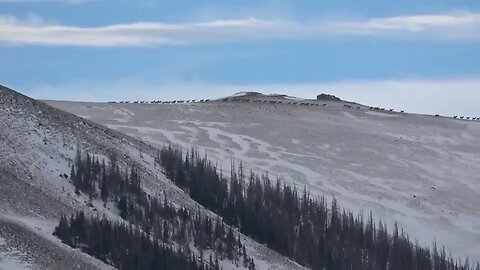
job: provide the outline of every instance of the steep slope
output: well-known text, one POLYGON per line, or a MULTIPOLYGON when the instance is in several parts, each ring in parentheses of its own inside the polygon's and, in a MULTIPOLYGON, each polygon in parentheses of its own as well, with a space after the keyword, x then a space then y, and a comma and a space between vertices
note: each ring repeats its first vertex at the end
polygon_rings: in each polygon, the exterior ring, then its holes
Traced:
POLYGON ((457 256, 468 256, 472 259, 480 260, 480 123, 426 115, 420 115, 373 110, 366 106, 346 102, 302 100, 283 96, 236 95, 227 99, 202 103, 172 104, 115 104, 48 101, 53 106, 65 110, 158 146, 168 142, 177 143, 185 147, 198 146, 228 171, 231 159, 243 161, 246 166, 258 172, 266 172, 302 186, 306 185, 315 193, 335 196, 342 206, 364 212, 373 211, 374 215, 386 221, 391 226, 395 220, 415 239, 429 246, 435 241, 446 246, 447 250, 457 256))
MULTIPOLYGON (((117 212, 112 206, 103 207, 101 201, 94 201, 92 206, 85 195, 77 196, 70 181, 60 175, 69 174, 77 146, 99 157, 109 157, 115 150, 120 164, 126 166, 135 164, 142 177, 142 187, 148 194, 166 196, 171 203, 215 217, 214 214, 204 209, 190 199, 186 194, 171 183, 154 164, 154 155, 158 150, 130 137, 51 107, 42 102, 36 101, 4 87, 0 87, 0 252, 5 259, 0 260, 0 268, 10 269, 11 264, 18 268, 47 269, 107 269, 112 268, 89 256, 68 247, 51 235, 62 213, 68 215, 77 211, 104 215, 112 220, 121 220, 117 212)), ((266 248, 242 236, 243 241, 260 269, 302 269, 295 264, 266 248)), ((230 268, 234 266, 227 261, 221 261, 224 266, 230 268)))

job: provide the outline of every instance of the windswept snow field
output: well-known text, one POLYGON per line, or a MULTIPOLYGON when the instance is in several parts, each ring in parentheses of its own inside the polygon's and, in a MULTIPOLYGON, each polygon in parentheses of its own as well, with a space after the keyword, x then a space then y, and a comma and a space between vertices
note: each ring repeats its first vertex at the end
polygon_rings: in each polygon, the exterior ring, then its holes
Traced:
POLYGON ((169 141, 187 148, 194 146, 208 152, 210 159, 217 160, 224 170, 230 170, 230 160, 242 161, 247 168, 260 172, 268 172, 272 178, 279 177, 300 187, 307 185, 312 192, 319 195, 335 196, 342 206, 366 214, 371 210, 375 217, 383 219, 391 228, 394 221, 422 244, 431 246, 435 240, 454 255, 480 261, 480 122, 466 121, 434 116, 372 111, 361 105, 345 108, 342 103, 330 102, 325 106, 305 106, 281 104, 242 102, 220 102, 177 104, 115 104, 48 101, 48 104, 140 139, 158 148, 169 141))

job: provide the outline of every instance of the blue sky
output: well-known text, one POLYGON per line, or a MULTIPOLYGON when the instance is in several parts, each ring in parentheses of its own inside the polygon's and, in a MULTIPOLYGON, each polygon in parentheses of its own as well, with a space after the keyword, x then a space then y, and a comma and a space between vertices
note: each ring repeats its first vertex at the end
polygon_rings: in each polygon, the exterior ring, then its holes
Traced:
POLYGON ((343 98, 375 105, 388 106, 426 113, 465 114, 480 114, 476 101, 480 99, 480 1, 427 0, 419 1, 352 0, 256 1, 165 1, 141 0, 137 1, 83 0, 0 0, 0 83, 37 98, 88 100, 133 99, 169 99, 225 96, 241 90, 256 90, 268 93, 278 92, 310 98, 321 92, 331 92, 343 98))

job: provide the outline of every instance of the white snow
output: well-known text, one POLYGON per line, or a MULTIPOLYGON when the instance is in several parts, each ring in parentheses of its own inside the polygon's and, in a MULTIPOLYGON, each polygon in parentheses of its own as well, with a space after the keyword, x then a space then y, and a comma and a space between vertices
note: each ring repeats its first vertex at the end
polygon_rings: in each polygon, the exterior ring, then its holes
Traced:
POLYGON ((296 101, 302 101, 306 99, 290 96, 284 96, 285 99, 296 101))
POLYGON ((240 92, 239 92, 233 95, 235 97, 237 97, 246 96, 248 93, 244 91, 240 92))
MULTIPOLYGON (((70 180, 59 176, 65 174, 70 175, 70 168, 75 154, 77 143, 85 150, 101 159, 109 155, 108 150, 116 149, 119 164, 124 168, 133 164, 140 167, 143 187, 148 194, 166 195, 171 203, 215 217, 214 214, 195 203, 182 191, 168 180, 162 173, 160 167, 153 162, 156 150, 125 136, 96 127, 90 121, 75 119, 71 115, 52 110, 41 105, 32 106, 32 101, 19 96, 13 96, 14 103, 4 106, 2 102, 10 98, 0 100, 0 176, 0 219, 14 226, 17 234, 27 237, 41 237, 43 246, 52 252, 48 254, 42 254, 43 248, 32 247, 24 240, 16 244, 28 246, 29 256, 35 259, 35 263, 47 264, 56 258, 57 251, 61 250, 72 256, 70 260, 62 262, 67 268, 79 265, 110 269, 110 267, 91 257, 61 243, 52 234, 61 213, 68 214, 82 210, 88 213, 107 217, 112 220, 119 220, 118 213, 110 203, 105 207, 98 199, 93 201, 93 207, 87 206, 89 198, 85 195, 76 196, 70 180), (38 260, 39 256, 47 260, 38 260)), ((144 107, 138 104, 126 107, 106 106, 100 103, 90 104, 82 103, 83 116, 91 118, 92 112, 112 113, 109 121, 116 124, 123 123, 127 129, 129 123, 143 118, 134 107, 144 107)), ((268 269, 302 269, 296 264, 245 237, 244 242, 253 252, 249 255, 268 269)), ((204 134, 228 127, 222 125, 222 121, 210 121, 207 125, 213 130, 199 130, 195 127, 186 125, 180 130, 171 132, 167 135, 174 139, 178 136, 190 137, 192 145, 200 143, 204 134)), ((6 254, 0 247, 3 266, 10 268, 14 265, 20 267, 25 260, 20 253, 9 253, 16 247, 10 243, 6 254)), ((141 133, 141 138, 153 132, 156 135, 151 138, 152 144, 158 142, 157 135, 158 130, 145 127, 156 122, 152 120, 139 125, 139 129, 132 129, 141 133)), ((155 115, 157 106, 153 105, 146 110, 155 115)), ((192 113, 199 113, 189 109, 189 106, 182 106, 182 110, 192 113)), ((231 263, 223 262, 230 269, 231 263)), ((4 95, 3 89, 0 89, 0 95, 4 95)), ((7 243, 11 236, 6 235, 7 243)))
POLYGON ((75 114, 90 116, 91 120, 144 140, 159 147, 168 142, 178 144, 187 149, 193 146, 198 147, 202 153, 206 150, 212 161, 217 161, 224 171, 229 169, 231 159, 243 162, 246 167, 260 173, 268 171, 272 178, 279 177, 299 186, 307 185, 313 194, 335 196, 342 206, 366 214, 370 211, 391 226, 396 221, 414 239, 429 246, 435 241, 446 246, 447 251, 457 256, 480 260, 480 155, 480 123, 421 115, 370 111, 366 108, 358 109, 345 109, 341 103, 329 103, 327 108, 268 104, 215 102, 199 106, 193 111, 182 105, 168 106, 160 105, 152 106, 121 104, 114 104, 115 111, 125 107, 136 116, 131 119, 124 117, 122 122, 110 120, 121 117, 112 110, 85 110, 79 103, 65 102, 50 102, 55 106, 75 114))
POLYGON ((34 269, 32 265, 25 261, 26 254, 25 254, 7 246, 6 240, 0 237, 0 270, 29 270, 34 269), (6 249, 5 251, 2 249, 6 249))

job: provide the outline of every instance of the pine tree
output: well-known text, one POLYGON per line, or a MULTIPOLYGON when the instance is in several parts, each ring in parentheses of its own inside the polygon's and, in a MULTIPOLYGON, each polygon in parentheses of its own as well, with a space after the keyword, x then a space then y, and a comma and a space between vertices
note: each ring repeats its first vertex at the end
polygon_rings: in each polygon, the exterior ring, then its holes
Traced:
POLYGON ((59 224, 55 228, 53 235, 57 236, 59 238, 66 244, 70 245, 71 243, 71 241, 69 231, 69 224, 67 219, 65 215, 62 214, 59 224))
POLYGON ((75 193, 76 195, 80 195, 81 181, 80 177, 78 177, 75 171, 75 165, 72 164, 71 168, 70 177, 71 181, 72 181, 75 188, 75 193))
POLYGON ((164 243, 168 243, 169 241, 170 235, 167 221, 165 220, 164 219, 163 226, 163 241, 164 243))
POLYGON ((249 261, 249 259, 247 255, 245 246, 243 246, 242 254, 243 256, 243 264, 245 268, 248 267, 249 261))
POLYGON ((228 258, 231 260, 233 259, 233 254, 235 238, 234 237, 232 228, 230 227, 227 235, 226 244, 226 250, 228 258))
POLYGON ((255 264, 253 259, 251 259, 248 267, 249 270, 255 270, 255 264))
POLYGON ((127 219, 128 211, 128 204, 126 196, 121 196, 118 202, 117 208, 118 208, 121 217, 126 220, 127 219))
POLYGON ((72 216, 69 223, 66 217, 62 217, 55 234, 65 242, 70 241, 73 246, 78 245, 88 253, 102 260, 109 258, 119 269, 148 268, 158 269, 162 265, 169 265, 170 269, 218 269, 218 258, 228 257, 236 265, 243 256, 243 265, 249 269, 255 269, 255 262, 248 256, 234 227, 259 242, 306 267, 314 269, 346 269, 377 270, 381 269, 452 270, 473 270, 468 261, 462 262, 447 258, 444 248, 439 252, 435 245, 432 250, 411 242, 406 234, 395 225, 391 234, 381 220, 376 227, 371 213, 366 223, 361 215, 354 217, 353 213, 339 207, 335 198, 329 208, 324 198, 310 198, 307 188, 299 195, 296 186, 291 187, 280 181, 272 182, 267 174, 255 175, 252 171, 246 184, 242 164, 236 172, 233 162, 231 180, 224 179, 221 169, 217 174, 217 167, 193 150, 183 157, 181 149, 169 147, 163 149, 157 160, 175 184, 184 183, 183 189, 190 197, 222 217, 214 221, 198 212, 193 214, 184 208, 177 209, 169 204, 166 196, 162 199, 143 193, 140 182, 140 175, 135 167, 121 168, 113 162, 108 172, 104 163, 100 166, 97 159, 87 154, 81 160, 81 152, 77 151, 78 159, 71 169, 71 178, 77 190, 96 195, 96 186, 100 186, 100 195, 104 203, 111 198, 123 218, 131 225, 124 230, 110 224, 87 220, 79 214, 72 216), (209 249, 215 253, 215 263, 205 264, 198 262, 188 245, 193 240, 203 259, 203 251, 209 249), (173 251, 164 246, 159 246, 158 239, 166 243, 174 239, 179 245, 179 251, 173 251), (162 252, 177 259, 172 260, 157 255, 162 252))
POLYGON ((102 165, 102 170, 101 189, 101 197, 104 203, 104 206, 106 206, 107 201, 109 197, 109 191, 107 179, 105 162, 103 162, 102 165))

